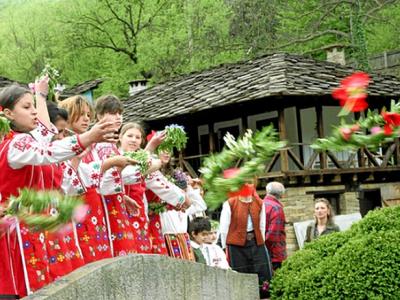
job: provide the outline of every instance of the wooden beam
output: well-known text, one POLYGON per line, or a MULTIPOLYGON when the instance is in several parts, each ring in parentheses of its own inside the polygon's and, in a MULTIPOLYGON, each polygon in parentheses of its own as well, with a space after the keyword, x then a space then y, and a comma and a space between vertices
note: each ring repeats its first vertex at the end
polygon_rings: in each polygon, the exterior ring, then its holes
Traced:
POLYGON ((373 165, 378 167, 379 165, 379 164, 376 160, 373 154, 366 148, 364 148, 364 152, 368 158, 368 159, 373 165))
POLYGON ((353 161, 356 155, 354 152, 352 152, 346 162, 345 165, 346 168, 350 168, 353 161))
POLYGON ((182 160, 182 162, 185 168, 189 173, 192 178, 198 178, 198 175, 190 164, 190 163, 185 160, 182 160))
POLYGON ((296 114, 297 132, 299 146, 298 144, 299 149, 300 159, 300 160, 304 166, 304 151, 302 143, 303 143, 302 133, 301 118, 301 113, 300 108, 296 106, 296 114))
MULTIPOLYGON (((209 151, 210 154, 215 152, 216 151, 215 142, 215 134, 211 131, 209 131, 209 151)), ((209 130, 210 130, 211 126, 209 126, 209 130)))
POLYGON ((381 165, 381 167, 386 167, 388 164, 389 159, 391 158, 393 154, 396 149, 396 144, 392 144, 387 150, 384 156, 383 161, 381 165))
POLYGON ((300 160, 292 150, 292 148, 291 150, 289 147, 288 152, 289 157, 291 157, 293 161, 298 167, 300 170, 304 170, 305 168, 303 164, 300 160))
POLYGON ((328 150, 327 153, 328 156, 337 168, 342 169, 343 167, 331 151, 328 150))
MULTIPOLYGON (((284 113, 284 109, 280 108, 279 110, 278 108, 278 120, 279 132, 279 136, 280 140, 286 140, 286 130, 284 113)), ((288 156, 287 149, 282 149, 284 150, 280 150, 281 156, 281 171, 285 172, 289 170, 288 156)))
POLYGON ((314 162, 318 155, 318 152, 314 150, 314 151, 310 158, 305 167, 306 170, 311 169, 314 162))
MULTIPOLYGON (((322 105, 318 104, 315 108, 316 112, 317 128, 317 132, 318 138, 324 138, 324 131, 323 116, 322 105)), ((323 169, 327 169, 327 166, 326 153, 322 152, 321 151, 319 155, 320 157, 320 168, 323 169)))
POLYGON ((265 172, 268 173, 269 173, 275 164, 280 155, 280 152, 276 152, 278 153, 275 153, 270 162, 267 166, 265 172))

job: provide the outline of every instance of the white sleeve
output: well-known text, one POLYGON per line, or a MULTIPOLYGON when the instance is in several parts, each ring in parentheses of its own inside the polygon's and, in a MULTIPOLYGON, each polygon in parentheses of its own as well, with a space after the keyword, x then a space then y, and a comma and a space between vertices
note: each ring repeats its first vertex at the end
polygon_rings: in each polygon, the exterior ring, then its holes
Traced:
POLYGON ((231 218, 231 210, 228 201, 227 201, 225 202, 224 202, 220 217, 220 226, 221 244, 223 249, 227 248, 226 247, 226 240, 229 229, 231 218))
POLYGON ((229 263, 228 263, 225 252, 217 245, 213 245, 215 252, 218 258, 219 258, 218 263, 218 267, 224 269, 230 269, 229 263))
POLYGON ((37 127, 29 133, 34 137, 34 139, 40 143, 50 143, 55 135, 58 134, 58 130, 52 123, 50 128, 47 128, 43 123, 39 121, 37 127))
POLYGON ((192 202, 191 206, 185 212, 189 215, 197 214, 195 213, 206 211, 207 207, 207 206, 205 202, 200 194, 200 189, 194 189, 189 185, 188 185, 186 193, 188 198, 192 201, 192 202))
POLYGON ((65 194, 71 196, 80 195, 84 193, 86 191, 84 186, 78 174, 75 169, 71 166, 69 161, 67 162, 62 162, 61 164, 63 171, 63 176, 61 186, 61 188, 65 194))
POLYGON ((78 173, 81 180, 83 184, 86 188, 98 188, 100 184, 101 173, 100 172, 102 163, 99 161, 94 161, 87 163, 80 161, 78 167, 78 173))
POLYGON ((181 204, 185 201, 185 193, 178 187, 172 183, 167 180, 163 174, 159 171, 155 171, 147 176, 145 180, 146 184, 146 188, 150 190, 163 201, 173 206, 181 204))
POLYGON ((140 182, 142 176, 139 169, 139 166, 133 165, 128 165, 123 169, 121 173, 122 179, 124 185, 129 185, 134 184, 140 182))
POLYGON ((10 167, 14 169, 19 169, 27 165, 45 165, 59 162, 67 160, 83 152, 84 148, 80 144, 78 136, 73 136, 50 143, 38 143, 30 134, 17 134, 10 143, 9 150, 8 149, 7 157, 10 167))
POLYGON ((263 202, 262 207, 260 213, 260 229, 262 236, 265 242, 266 223, 266 221, 265 206, 263 202))

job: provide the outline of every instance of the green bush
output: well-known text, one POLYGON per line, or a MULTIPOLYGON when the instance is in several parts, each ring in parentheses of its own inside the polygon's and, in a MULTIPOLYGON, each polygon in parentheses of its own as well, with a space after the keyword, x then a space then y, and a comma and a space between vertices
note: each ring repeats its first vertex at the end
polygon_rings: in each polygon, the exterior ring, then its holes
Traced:
POLYGON ((294 255, 290 257, 276 273, 271 283, 271 299, 400 299, 400 207, 382 209, 371 212, 362 220, 345 232, 336 233, 322 237, 306 245, 305 249, 297 251, 294 255))

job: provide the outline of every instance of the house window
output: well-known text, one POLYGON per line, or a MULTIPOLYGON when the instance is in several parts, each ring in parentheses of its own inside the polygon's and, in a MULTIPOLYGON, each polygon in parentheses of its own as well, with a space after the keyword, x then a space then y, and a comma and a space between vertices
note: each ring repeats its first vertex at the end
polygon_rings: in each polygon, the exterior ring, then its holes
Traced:
POLYGON ((254 131, 257 130, 261 130, 263 127, 268 126, 272 124, 274 128, 278 130, 278 115, 276 111, 272 111, 274 112, 268 112, 260 114, 252 115, 247 117, 248 127, 254 131))
POLYGON ((224 146, 225 144, 223 139, 227 132, 228 132, 236 138, 242 133, 242 120, 240 118, 236 119, 222 122, 218 122, 214 124, 214 133, 216 133, 216 151, 220 152, 224 146))
POLYGON ((198 126, 198 136, 199 150, 199 154, 208 154, 210 150, 209 145, 209 130, 208 125, 200 125, 202 126, 198 126))

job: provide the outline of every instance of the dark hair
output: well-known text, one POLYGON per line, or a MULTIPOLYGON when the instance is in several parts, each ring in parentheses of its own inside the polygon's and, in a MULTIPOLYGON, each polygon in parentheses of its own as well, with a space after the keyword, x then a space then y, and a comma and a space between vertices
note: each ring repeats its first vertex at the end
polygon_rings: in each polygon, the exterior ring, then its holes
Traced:
POLYGON ((13 84, 2 89, 0 93, 0 106, 4 109, 8 109, 13 110, 18 101, 26 94, 31 94, 30 90, 26 88, 16 84, 13 84))
POLYGON ((122 113, 124 109, 123 105, 121 101, 117 96, 113 95, 105 95, 96 99, 95 103, 95 108, 96 116, 102 115, 100 116, 102 116, 107 113, 114 114, 118 113, 122 114, 122 113))
POLYGON ((199 233, 205 231, 211 231, 211 224, 209 219, 208 218, 200 217, 196 217, 189 223, 188 230, 190 235, 192 235, 193 231, 196 235, 199 233))
POLYGON ((51 123, 55 124, 56 121, 60 118, 65 120, 66 122, 68 119, 68 113, 65 109, 61 108, 58 107, 56 103, 48 101, 47 104, 48 113, 50 118, 51 123))

